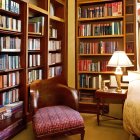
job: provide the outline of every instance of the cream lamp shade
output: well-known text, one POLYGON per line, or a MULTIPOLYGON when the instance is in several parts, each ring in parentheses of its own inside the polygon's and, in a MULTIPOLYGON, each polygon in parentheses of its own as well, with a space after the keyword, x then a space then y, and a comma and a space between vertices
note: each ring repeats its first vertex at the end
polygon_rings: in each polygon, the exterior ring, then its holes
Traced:
POLYGON ((122 67, 130 67, 134 65, 132 63, 124 51, 115 51, 112 56, 110 60, 109 61, 107 66, 112 67, 119 67, 117 66, 122 67))
POLYGON ((121 77, 123 73, 121 67, 130 67, 134 65, 132 63, 124 51, 115 51, 109 61, 107 66, 112 67, 116 67, 116 71, 115 72, 117 84, 118 86, 116 90, 117 92, 121 92, 121 77))

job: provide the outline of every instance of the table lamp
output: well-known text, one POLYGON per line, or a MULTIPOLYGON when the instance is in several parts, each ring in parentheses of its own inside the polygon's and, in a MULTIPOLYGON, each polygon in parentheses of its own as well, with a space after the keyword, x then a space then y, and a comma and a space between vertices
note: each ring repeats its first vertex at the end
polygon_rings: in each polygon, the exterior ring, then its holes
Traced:
POLYGON ((133 66, 133 65, 128 57, 124 51, 115 51, 109 61, 107 66, 112 67, 116 67, 115 76, 116 76, 117 86, 116 90, 117 92, 121 92, 121 77, 123 73, 121 67, 129 67, 133 66))

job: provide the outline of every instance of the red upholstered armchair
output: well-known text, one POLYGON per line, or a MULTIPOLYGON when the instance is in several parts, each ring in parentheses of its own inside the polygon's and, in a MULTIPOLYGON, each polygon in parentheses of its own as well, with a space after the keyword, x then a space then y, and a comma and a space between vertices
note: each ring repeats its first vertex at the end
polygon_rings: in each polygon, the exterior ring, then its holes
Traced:
POLYGON ((47 80, 38 80, 32 83, 30 86, 31 102, 33 110, 33 115, 32 119, 33 129, 35 133, 35 137, 38 139, 44 139, 49 138, 53 136, 63 135, 68 134, 68 135, 77 134, 81 134, 81 140, 83 140, 85 131, 84 130, 84 123, 83 119, 78 111, 76 111, 78 107, 78 101, 77 92, 74 88, 69 88, 66 83, 60 76, 47 80))

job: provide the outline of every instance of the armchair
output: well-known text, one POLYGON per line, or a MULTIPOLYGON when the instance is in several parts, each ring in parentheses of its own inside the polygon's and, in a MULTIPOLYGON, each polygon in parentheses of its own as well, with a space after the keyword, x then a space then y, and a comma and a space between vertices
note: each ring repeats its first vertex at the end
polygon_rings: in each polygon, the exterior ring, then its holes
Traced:
POLYGON ((84 132, 85 134, 84 127, 84 123, 83 119, 78 111, 77 112, 78 106, 78 99, 77 92, 75 89, 68 87, 66 83, 60 76, 54 78, 46 80, 37 80, 30 85, 31 102, 33 111, 33 115, 32 119, 33 129, 34 130, 36 139, 44 139, 49 138, 53 136, 63 135, 67 134, 68 135, 77 134, 81 134, 81 140, 84 140, 84 132))

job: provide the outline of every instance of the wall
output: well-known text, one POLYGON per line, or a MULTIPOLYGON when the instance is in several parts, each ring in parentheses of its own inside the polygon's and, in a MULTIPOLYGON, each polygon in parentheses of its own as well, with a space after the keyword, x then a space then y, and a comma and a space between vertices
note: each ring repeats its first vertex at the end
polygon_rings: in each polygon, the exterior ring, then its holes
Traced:
POLYGON ((68 0, 68 85, 72 87, 75 87, 75 1, 73 0, 68 0))

